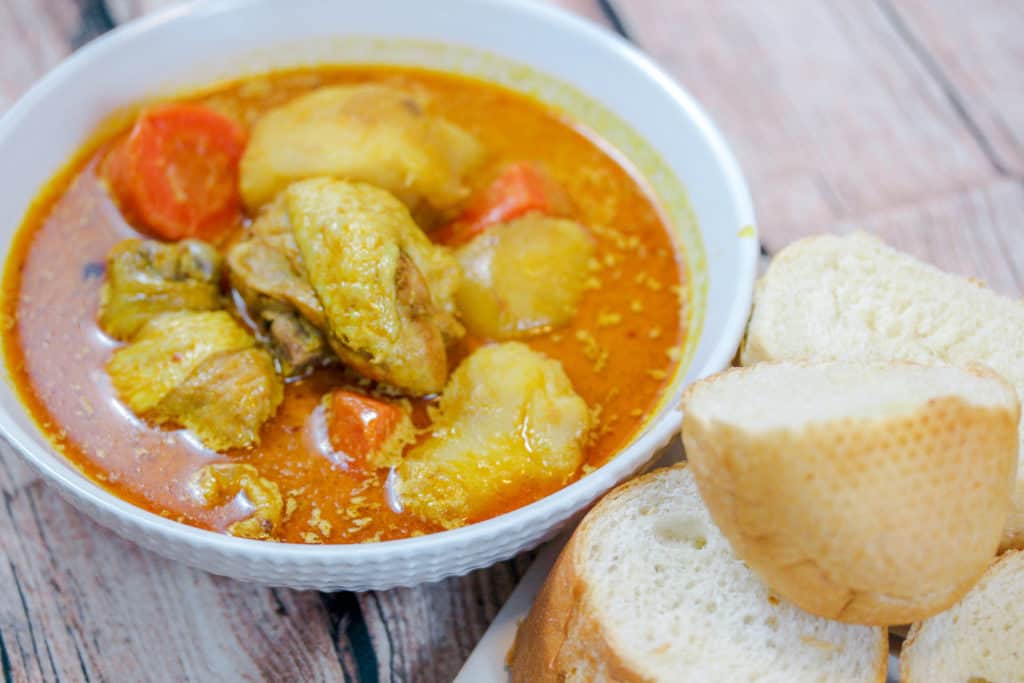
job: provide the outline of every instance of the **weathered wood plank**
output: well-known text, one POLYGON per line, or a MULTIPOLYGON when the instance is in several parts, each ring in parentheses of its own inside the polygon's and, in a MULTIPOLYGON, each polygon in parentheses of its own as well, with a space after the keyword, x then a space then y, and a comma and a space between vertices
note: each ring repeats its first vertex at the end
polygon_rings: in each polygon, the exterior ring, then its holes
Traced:
POLYGON ((411 589, 323 597, 313 591, 270 590, 209 575, 144 551, 80 515, 40 481, 15 488, 0 469, 4 506, 0 511, 0 594, 12 597, 0 603, 0 642, 14 680, 117 680, 127 672, 146 672, 148 680, 299 680, 403 680, 449 682, 530 562, 530 554, 469 575, 411 589))
POLYGON ((1019 177, 1024 176, 1024 82, 1021 78, 1024 67, 1024 4, 1004 0, 948 0, 941 2, 926 0, 878 0, 904 27, 909 39, 917 44, 924 60, 964 111, 979 142, 1000 168, 1019 177))
MULTIPOLYGON (((357 596, 368 631, 373 642, 379 680, 451 681, 532 560, 533 553, 526 553, 511 561, 461 577, 408 589, 366 593, 357 596)), ((356 644, 350 640, 341 646, 348 649, 356 644)))
POLYGON ((25 90, 43 73, 52 67, 71 51, 72 38, 76 32, 80 13, 77 5, 71 2, 54 3, 31 0, 7 0, 0 4, 0 112, 4 109, 25 90))
POLYGON ((1024 297, 1024 243, 1021 239, 1024 214, 1024 186, 1019 181, 999 179, 980 187, 940 197, 911 206, 889 209, 854 220, 841 222, 831 227, 831 231, 842 232, 861 229, 876 233, 893 246, 910 253, 947 271, 978 279, 997 292, 1013 297, 1024 297))
POLYGON ((882 9, 873 3, 790 0, 768 4, 729 0, 709 4, 698 0, 617 0, 620 9, 640 44, 658 59, 710 110, 733 144, 750 179, 764 242, 775 248, 800 235, 819 231, 833 222, 896 205, 906 205, 985 182, 997 174, 938 84, 882 9))
POLYGON ((0 601, 0 637, 13 680, 123 680, 131 671, 150 680, 340 680, 341 670, 328 630, 329 618, 316 592, 274 591, 215 577, 146 552, 86 519, 39 481, 14 490, 0 467, 4 507, 0 509, 0 593, 9 599, 0 601))

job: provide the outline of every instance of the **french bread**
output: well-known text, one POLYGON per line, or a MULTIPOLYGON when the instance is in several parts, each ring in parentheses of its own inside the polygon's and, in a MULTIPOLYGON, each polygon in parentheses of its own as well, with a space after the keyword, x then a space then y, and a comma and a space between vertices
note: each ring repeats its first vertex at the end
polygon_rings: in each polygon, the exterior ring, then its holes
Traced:
POLYGON ((854 623, 885 625, 911 623, 949 607, 973 585, 996 553, 1009 510, 1016 469, 1020 407, 1014 388, 990 369, 893 363, 810 362, 806 363, 768 363, 733 369, 692 385, 683 397, 683 442, 703 498, 713 518, 740 557, 776 592, 813 614, 854 623))
POLYGON ((901 682, 906 683, 958 683, 971 682, 1024 683, 1024 552, 1011 551, 1001 556, 984 575, 975 587, 953 608, 914 626, 904 644, 900 660, 901 682))
MULTIPOLYGON (((756 288, 752 315, 740 356, 743 366, 763 361, 811 359, 834 360, 902 360, 926 363, 939 361, 959 365, 977 361, 990 367, 1014 385, 1020 397, 1024 398, 1024 303, 999 295, 972 281, 948 274, 891 248, 876 238, 860 232, 846 236, 821 235, 798 241, 777 254, 756 288)), ((1019 465, 1013 505, 1001 546, 1024 548, 1024 459, 1019 465)), ((1019 426, 1019 441, 1024 445, 1024 425, 1019 426)))
POLYGON ((709 681, 748 681, 797 683, 826 680, 847 683, 884 681, 888 647, 886 629, 843 624, 815 617, 774 596, 732 552, 729 544, 716 528, 700 498, 691 471, 682 465, 653 472, 623 485, 608 495, 587 515, 560 556, 527 618, 520 626, 509 662, 514 683, 640 682, 705 683, 709 681))

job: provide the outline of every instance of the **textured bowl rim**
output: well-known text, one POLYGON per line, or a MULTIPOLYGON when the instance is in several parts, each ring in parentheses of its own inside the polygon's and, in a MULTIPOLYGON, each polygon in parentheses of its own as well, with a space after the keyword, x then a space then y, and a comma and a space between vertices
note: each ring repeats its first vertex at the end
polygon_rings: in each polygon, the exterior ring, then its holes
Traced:
MULTIPOLYGON (((5 410, 0 407, 0 433, 40 474, 72 496, 108 512, 147 533, 191 546, 196 552, 211 551, 275 562, 381 561, 427 549, 437 553, 493 538, 500 529, 529 516, 547 520, 591 502, 645 463, 653 451, 667 442, 681 427, 682 413, 678 407, 670 404, 605 465, 556 492, 513 511, 474 524, 421 536, 372 543, 315 545, 270 542, 239 538, 177 522, 124 501, 88 478, 54 449, 41 453, 35 444, 25 441, 5 410)), ((537 0, 475 0, 481 4, 518 11, 600 43, 618 58, 635 66, 667 93, 684 116, 700 131, 725 179, 730 199, 742 225, 755 226, 753 204, 744 176, 723 135, 700 105, 658 65, 617 34, 557 7, 537 0)), ((78 50, 41 78, 0 118, 0 139, 14 132, 37 101, 55 89, 96 56, 119 49, 120 45, 157 27, 191 16, 228 12, 265 0, 194 1, 175 5, 123 24, 78 50)), ((694 380, 719 371, 730 363, 742 337, 751 305, 759 251, 757 238, 741 240, 737 260, 737 296, 733 299, 721 334, 694 380)))

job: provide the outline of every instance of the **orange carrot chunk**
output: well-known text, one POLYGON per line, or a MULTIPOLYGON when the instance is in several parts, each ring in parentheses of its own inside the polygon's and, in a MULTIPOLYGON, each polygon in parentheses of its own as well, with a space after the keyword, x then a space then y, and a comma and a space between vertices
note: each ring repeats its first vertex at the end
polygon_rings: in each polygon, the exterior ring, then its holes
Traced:
POLYGON ((488 187, 485 191, 472 200, 461 216, 434 234, 435 241, 446 244, 455 245, 465 243, 490 226, 512 220, 532 211, 536 211, 550 215, 565 215, 569 209, 569 201, 564 189, 537 165, 529 162, 519 162, 508 165, 488 187))
POLYGON ((367 464, 373 467, 381 465, 379 456, 385 455, 385 451, 401 448, 404 444, 407 431, 411 433, 412 428, 409 416, 399 407, 380 400, 345 390, 339 389, 328 396, 326 407, 328 437, 332 449, 351 458, 353 466, 361 469, 367 464))
POLYGON ((190 237, 214 239, 237 224, 241 203, 237 185, 238 165, 247 140, 244 129, 227 116, 206 107, 194 104, 167 104, 150 107, 142 111, 130 133, 111 151, 105 162, 104 171, 109 184, 127 219, 160 238, 174 240, 190 237))

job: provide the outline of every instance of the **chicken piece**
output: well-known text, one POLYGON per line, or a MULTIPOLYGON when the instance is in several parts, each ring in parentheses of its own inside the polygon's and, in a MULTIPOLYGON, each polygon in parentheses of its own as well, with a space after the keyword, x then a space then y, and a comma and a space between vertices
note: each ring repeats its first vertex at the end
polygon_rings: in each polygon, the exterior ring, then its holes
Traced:
POLYGON ((107 368, 113 385, 122 401, 137 414, 142 415, 155 407, 169 393, 188 378, 202 363, 215 354, 251 348, 256 342, 226 311, 196 313, 190 312, 168 313, 151 319, 140 331, 133 342, 115 350, 107 368))
POLYGON ((152 418, 180 423, 193 432, 206 447, 217 451, 259 443, 259 429, 276 411, 283 399, 283 384, 275 371, 272 357, 264 350, 257 347, 243 350, 223 352, 212 356, 205 361, 183 382, 166 395, 150 414, 152 418))
POLYGON ((292 229, 311 283, 324 309, 328 342, 340 359, 364 375, 415 395, 434 394, 442 388, 447 374, 446 345, 464 334, 454 315, 454 294, 460 279, 459 265, 448 251, 431 243, 413 221, 406 207, 387 191, 365 184, 319 178, 293 184, 285 192, 292 229))
POLYGON ((481 347, 459 365, 442 393, 429 438, 412 448, 398 469, 397 491, 404 506, 418 517, 450 529, 478 521, 547 495, 570 482, 580 466, 591 417, 586 403, 576 394, 560 363, 516 341, 481 347))
POLYGON ((227 259, 231 283, 243 296, 247 302, 264 297, 285 305, 295 310, 315 325, 324 325, 324 312, 314 290, 301 274, 295 271, 284 254, 258 238, 237 242, 228 250, 227 259))
POLYGON ((308 276, 294 236, 287 204, 284 193, 279 193, 273 201, 262 208, 250 228, 252 236, 281 254, 286 258, 295 275, 304 282, 308 281, 308 276))
POLYGON ((253 512, 250 516, 229 526, 228 532, 234 536, 262 540, 271 539, 282 518, 283 500, 276 483, 260 476, 257 468, 249 464, 217 463, 202 467, 193 478, 192 488, 204 505, 211 507, 221 506, 231 502, 241 495, 253 512))
POLYGON ((168 313, 152 318, 140 331, 133 342, 116 350, 107 366, 111 382, 119 397, 134 413, 155 423, 174 422, 192 428, 203 443, 214 450, 251 445, 258 441, 258 427, 274 413, 282 398, 283 388, 270 359, 264 352, 256 350, 254 338, 225 311, 168 313))
POLYGON ((265 308, 261 315, 267 326, 267 335, 270 341, 270 349, 277 359, 283 375, 290 377, 302 375, 315 366, 327 363, 333 356, 320 329, 293 311, 281 311, 265 308))
POLYGON ((594 240, 586 229, 574 221, 532 213, 513 221, 493 226, 456 251, 456 255, 463 269, 463 281, 455 297, 465 326, 476 335, 499 340, 522 337, 567 324, 574 316, 589 273, 588 264, 595 252, 594 240))
POLYGON ((187 239, 170 245, 151 240, 128 239, 116 244, 107 257, 107 279, 102 290, 98 325, 109 335, 121 341, 130 340, 150 318, 163 313, 175 311, 212 311, 222 307, 220 292, 221 268, 221 257, 215 249, 202 241, 187 239))
POLYGON ((315 292, 308 281, 308 275, 293 234, 287 203, 283 193, 262 210, 252 225, 247 239, 237 243, 228 250, 227 261, 231 283, 247 300, 262 296, 287 305, 318 327, 324 326, 324 312, 315 292))
POLYGON ((300 374, 310 367, 326 360, 330 355, 330 350, 318 326, 326 324, 323 309, 312 287, 291 265, 286 255, 257 236, 232 246, 227 255, 231 284, 243 299, 251 316, 260 326, 269 339, 271 349, 279 361, 284 375, 289 376, 300 374))
POLYGON ((483 158, 483 149, 477 140, 454 124, 424 111, 425 101, 403 90, 387 85, 362 84, 322 87, 268 112, 254 126, 240 166, 240 188, 245 204, 252 210, 270 201, 278 192, 294 181, 316 176, 332 176, 344 179, 368 182, 391 191, 415 212, 422 203, 438 211, 452 207, 469 194, 462 178, 483 158))

